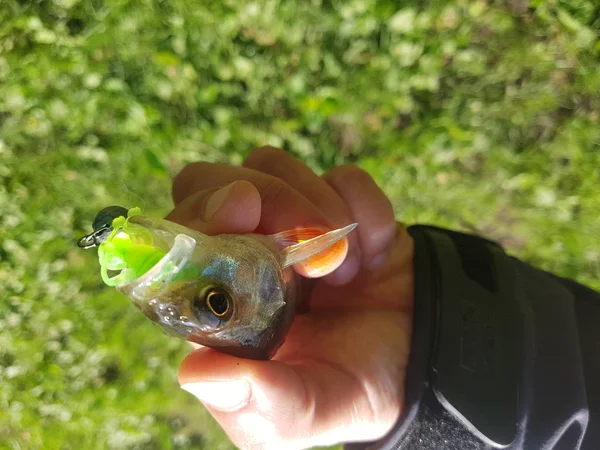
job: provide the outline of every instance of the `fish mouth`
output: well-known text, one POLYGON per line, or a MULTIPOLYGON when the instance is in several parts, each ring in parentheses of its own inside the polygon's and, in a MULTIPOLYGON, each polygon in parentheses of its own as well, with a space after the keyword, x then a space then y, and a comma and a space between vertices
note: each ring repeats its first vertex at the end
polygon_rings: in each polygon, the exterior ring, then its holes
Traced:
POLYGON ((196 246, 196 242, 192 237, 182 234, 176 235, 172 246, 169 251, 148 270, 140 276, 125 283, 117 286, 117 289, 135 300, 142 301, 147 301, 155 297, 183 270, 193 253, 196 246))
POLYGON ((163 289, 178 274, 182 271, 190 259, 197 244, 194 238, 184 233, 183 227, 165 220, 141 216, 133 216, 113 224, 114 230, 106 241, 100 245, 98 253, 101 267, 102 278, 104 282, 129 296, 135 300, 149 300, 151 294, 163 289))

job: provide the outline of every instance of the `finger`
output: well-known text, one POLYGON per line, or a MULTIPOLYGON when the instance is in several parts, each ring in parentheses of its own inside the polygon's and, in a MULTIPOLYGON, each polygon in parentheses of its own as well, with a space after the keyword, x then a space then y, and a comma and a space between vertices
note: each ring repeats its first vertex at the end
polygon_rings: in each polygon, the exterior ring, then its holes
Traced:
POLYGON ((211 188, 198 191, 179 202, 173 210, 167 215, 166 219, 210 235, 226 233, 249 233, 255 230, 259 224, 261 213, 261 201, 259 192, 252 184, 241 179, 219 188, 211 188))
MULTIPOLYGON (((241 448, 264 449, 306 448, 348 441, 373 440, 385 434, 393 424, 399 414, 400 376, 397 372, 382 375, 379 379, 365 382, 363 375, 382 368, 381 360, 365 363, 360 351, 355 359, 356 371, 344 369, 340 364, 314 361, 306 363, 301 360, 287 364, 280 361, 257 361, 237 358, 205 348, 193 352, 183 362, 179 371, 179 381, 183 388, 198 398, 208 409, 236 445, 241 448)), ((339 339, 347 338, 347 329, 340 329, 339 339)), ((366 351, 373 353, 372 347, 366 351)))
POLYGON ((377 185, 369 174, 363 170, 353 165, 345 165, 334 168, 323 177, 348 205, 351 211, 354 221, 360 224, 357 229, 362 253, 364 267, 375 268, 381 265, 385 262, 389 250, 393 245, 396 229, 396 223, 391 203, 385 194, 377 185))
POLYGON ((326 226, 330 228, 333 226, 320 211, 298 192, 286 183, 275 177, 246 168, 200 162, 189 164, 175 179, 173 185, 173 196, 176 204, 180 203, 185 198, 197 191, 208 189, 238 180, 246 180, 253 184, 258 190, 261 200, 261 216, 259 226, 259 231, 270 234, 302 226, 326 226))
MULTIPOLYGON (((261 218, 256 233, 271 234, 300 227, 317 227, 331 229, 336 228, 319 209, 293 188, 278 178, 251 169, 217 164, 201 163, 194 163, 186 167, 176 178, 173 185, 173 194, 176 204, 181 203, 186 196, 191 196, 195 191, 210 189, 217 185, 238 180, 245 180, 251 182, 258 190, 261 200, 261 218)), ((324 268, 326 272, 331 272, 337 269, 342 260, 337 259, 334 264, 324 268)), ((301 268, 293 267, 296 271, 303 275, 305 274, 301 268)), ((321 275, 328 274, 321 271, 321 275)))
MULTIPOLYGON (((353 222, 351 212, 337 192, 325 181, 314 173, 308 166, 285 151, 268 146, 256 149, 244 161, 243 166, 260 172, 268 174, 280 179, 295 189, 320 210, 335 228, 341 228, 353 222)), ((360 267, 360 249, 356 233, 351 233, 348 237, 348 254, 343 264, 333 273, 327 276, 325 280, 335 285, 344 284, 350 281, 357 273, 360 267)))

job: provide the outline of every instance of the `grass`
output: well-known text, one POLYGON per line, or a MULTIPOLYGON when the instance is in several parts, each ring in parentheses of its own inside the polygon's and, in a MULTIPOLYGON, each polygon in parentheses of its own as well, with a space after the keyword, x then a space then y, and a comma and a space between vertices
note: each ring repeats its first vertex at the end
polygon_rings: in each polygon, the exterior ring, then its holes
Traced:
POLYGON ((187 349, 184 343, 167 337, 101 282, 94 253, 78 250, 73 242, 88 231, 96 211, 109 204, 137 205, 154 214, 165 214, 170 208, 170 179, 188 162, 200 160, 238 164, 252 148, 266 144, 284 147, 321 172, 339 163, 354 162, 370 172, 393 200, 399 219, 409 223, 430 223, 479 233, 501 242, 512 253, 543 268, 600 288, 600 150, 600 14, 593 0, 428 1, 423 2, 372 0, 286 2, 281 0, 204 2, 136 0, 80 0, 29 1, 7 0, 0 5, 0 380, 0 449, 103 449, 230 449, 232 445, 197 403, 177 387, 176 370, 187 349))

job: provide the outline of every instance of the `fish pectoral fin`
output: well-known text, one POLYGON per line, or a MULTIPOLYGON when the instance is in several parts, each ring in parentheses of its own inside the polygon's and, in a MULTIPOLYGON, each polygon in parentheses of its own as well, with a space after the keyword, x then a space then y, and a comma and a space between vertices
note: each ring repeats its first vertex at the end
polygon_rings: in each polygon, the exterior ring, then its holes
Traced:
MULTIPOLYGON (((306 240, 300 238, 296 239, 298 243, 283 248, 280 252, 280 263, 283 269, 302 262, 315 256, 325 251, 344 238, 359 225, 356 222, 345 227, 324 233, 306 240)), ((293 232, 298 236, 303 236, 303 229, 281 233, 285 234, 287 239, 291 241, 293 232)))

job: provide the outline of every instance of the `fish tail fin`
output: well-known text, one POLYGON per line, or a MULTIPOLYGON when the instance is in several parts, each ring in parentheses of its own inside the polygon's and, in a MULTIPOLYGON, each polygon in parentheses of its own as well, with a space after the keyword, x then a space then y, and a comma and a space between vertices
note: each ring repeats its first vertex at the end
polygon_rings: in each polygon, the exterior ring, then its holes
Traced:
POLYGON ((323 227, 306 227, 283 231, 272 236, 280 248, 281 262, 283 268, 293 266, 294 270, 301 275, 310 278, 322 277, 334 271, 343 263, 348 251, 348 241, 347 236, 358 224, 352 224, 336 230, 329 230, 323 227))

